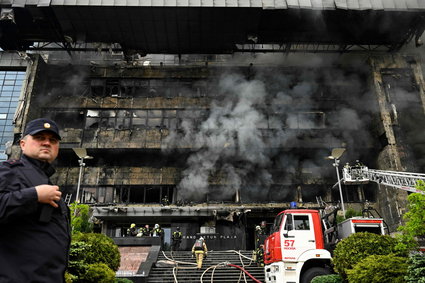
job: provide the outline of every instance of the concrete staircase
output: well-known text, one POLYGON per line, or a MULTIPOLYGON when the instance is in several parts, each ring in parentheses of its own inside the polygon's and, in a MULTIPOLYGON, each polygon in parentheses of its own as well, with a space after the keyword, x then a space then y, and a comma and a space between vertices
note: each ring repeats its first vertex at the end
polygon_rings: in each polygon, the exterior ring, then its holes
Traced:
POLYGON ((256 266, 256 263, 251 261, 252 255, 252 251, 209 251, 207 259, 204 259, 202 269, 198 270, 196 266, 195 260, 192 256, 190 251, 180 251, 172 253, 168 251, 159 253, 157 262, 152 268, 146 282, 153 283, 179 283, 201 283, 203 282, 208 283, 212 282, 217 283, 224 283, 229 282, 233 283, 242 282, 256 282, 238 268, 227 266, 227 263, 237 265, 243 268, 259 281, 264 282, 264 268, 256 266))

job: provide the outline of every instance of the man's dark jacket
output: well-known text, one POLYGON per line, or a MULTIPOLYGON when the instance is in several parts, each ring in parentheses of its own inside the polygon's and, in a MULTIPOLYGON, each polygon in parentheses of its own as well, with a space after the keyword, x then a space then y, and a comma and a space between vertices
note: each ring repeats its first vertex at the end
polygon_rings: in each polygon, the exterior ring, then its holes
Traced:
POLYGON ((54 208, 47 204, 42 204, 37 201, 36 185, 45 184, 50 184, 49 177, 56 171, 47 163, 29 158, 24 155, 20 160, 7 161, 0 165, 0 283, 12 282, 21 283, 33 282, 54 283, 64 282, 64 273, 67 265, 70 240, 69 210, 62 199, 59 203, 59 208, 54 208), (47 211, 51 209, 51 217, 45 220, 40 221, 41 210, 47 211))

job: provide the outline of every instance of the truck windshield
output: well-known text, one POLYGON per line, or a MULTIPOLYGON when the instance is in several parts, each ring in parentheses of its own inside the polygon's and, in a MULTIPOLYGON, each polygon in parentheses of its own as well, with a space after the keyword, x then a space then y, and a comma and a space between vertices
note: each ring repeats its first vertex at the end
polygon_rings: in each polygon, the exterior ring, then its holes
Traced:
POLYGON ((279 215, 275 218, 272 229, 272 233, 277 232, 280 230, 280 226, 284 215, 283 213, 279 215))

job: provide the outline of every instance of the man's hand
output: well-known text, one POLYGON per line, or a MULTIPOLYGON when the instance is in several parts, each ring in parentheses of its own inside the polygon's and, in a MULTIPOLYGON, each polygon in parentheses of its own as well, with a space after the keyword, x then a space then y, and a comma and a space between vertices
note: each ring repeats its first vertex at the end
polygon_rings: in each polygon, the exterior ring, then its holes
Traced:
POLYGON ((43 203, 49 204, 54 207, 57 208, 58 206, 59 205, 55 202, 60 200, 62 194, 59 190, 59 186, 47 185, 39 185, 34 188, 37 190, 38 202, 43 203))

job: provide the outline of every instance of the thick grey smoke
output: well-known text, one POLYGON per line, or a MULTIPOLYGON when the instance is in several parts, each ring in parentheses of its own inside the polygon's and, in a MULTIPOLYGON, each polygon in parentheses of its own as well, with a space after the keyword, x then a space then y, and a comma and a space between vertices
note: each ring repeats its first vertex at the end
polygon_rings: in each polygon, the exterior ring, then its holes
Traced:
MULTIPOLYGON (((274 197, 267 195, 271 186, 278 180, 279 184, 303 183, 301 175, 307 175, 314 179, 322 177, 325 157, 330 153, 323 150, 317 150, 307 159, 302 159, 294 154, 282 153, 282 149, 290 148, 311 147, 311 140, 306 140, 299 131, 324 130, 327 134, 321 138, 332 141, 331 145, 322 143, 321 147, 338 147, 345 143, 351 143, 354 138, 347 135, 333 136, 329 129, 334 127, 349 130, 360 130, 366 126, 355 107, 348 104, 333 112, 323 113, 316 108, 314 96, 321 92, 319 80, 326 76, 313 71, 306 71, 294 74, 258 71, 253 79, 249 80, 239 74, 224 74, 214 85, 216 99, 212 101, 206 118, 201 121, 195 115, 182 121, 179 132, 171 132, 166 141, 167 148, 191 148, 193 152, 187 160, 187 167, 182 173, 181 181, 178 185, 180 199, 202 200, 214 185, 222 188, 220 194, 231 196, 236 195, 239 190, 243 191, 242 197, 247 196, 260 200, 274 197), (281 170, 283 176, 274 176, 276 170, 281 170), (263 193, 259 193, 260 187, 263 193)), ((353 76, 344 78, 342 74, 340 79, 355 86, 359 84, 353 76)), ((281 197, 287 194, 279 190, 281 197)))

